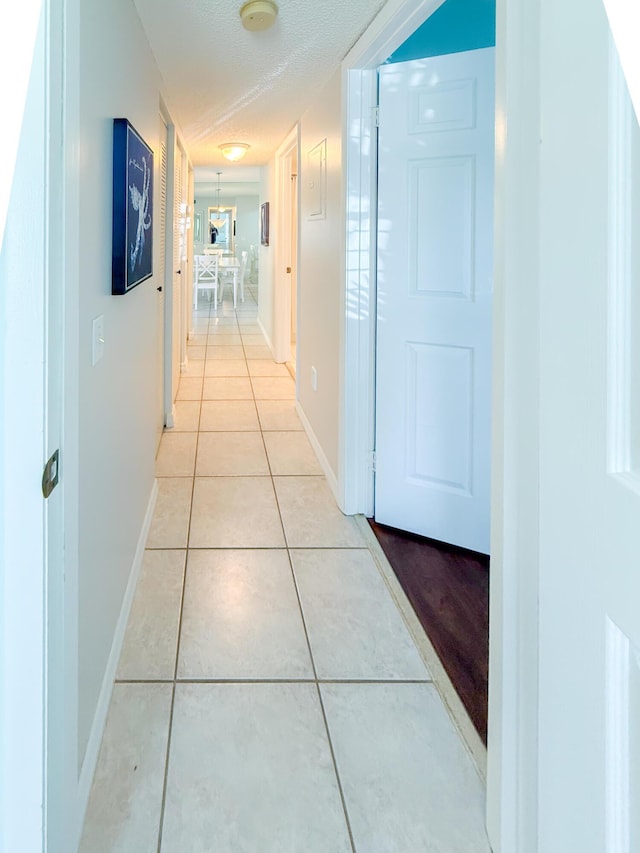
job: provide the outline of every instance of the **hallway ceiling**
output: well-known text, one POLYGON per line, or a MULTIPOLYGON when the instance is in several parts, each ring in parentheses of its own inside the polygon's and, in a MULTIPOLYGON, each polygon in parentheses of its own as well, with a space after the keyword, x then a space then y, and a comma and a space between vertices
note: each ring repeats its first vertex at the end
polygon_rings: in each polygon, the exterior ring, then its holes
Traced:
POLYGON ((336 70, 346 54, 377 13, 387 0, 279 0, 279 14, 274 26, 266 32, 248 32, 243 27, 238 14, 244 0, 134 0, 164 82, 168 105, 183 134, 190 157, 195 166, 223 166, 228 170, 233 168, 216 146, 228 141, 245 141, 252 146, 241 164, 258 166, 266 163, 296 121, 336 70))

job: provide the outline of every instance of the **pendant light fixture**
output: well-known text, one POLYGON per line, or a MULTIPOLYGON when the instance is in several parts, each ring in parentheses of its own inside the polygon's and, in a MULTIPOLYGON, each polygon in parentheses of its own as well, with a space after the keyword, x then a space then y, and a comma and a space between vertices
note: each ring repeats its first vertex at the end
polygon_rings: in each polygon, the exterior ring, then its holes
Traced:
POLYGON ((220 177, 222 173, 219 170, 217 173, 218 178, 217 185, 217 205, 218 217, 212 220, 212 224, 218 229, 222 227, 226 222, 226 218, 221 218, 220 215, 223 211, 220 204, 220 194, 221 190, 220 183, 220 177))

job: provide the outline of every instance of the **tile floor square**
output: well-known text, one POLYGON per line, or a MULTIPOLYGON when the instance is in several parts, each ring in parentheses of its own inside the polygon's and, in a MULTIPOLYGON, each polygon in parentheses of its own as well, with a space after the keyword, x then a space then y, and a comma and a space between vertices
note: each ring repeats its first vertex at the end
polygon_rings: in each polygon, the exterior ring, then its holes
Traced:
POLYGON ((351 847, 315 685, 300 684, 266 684, 178 685, 176 691, 161 853, 207 853, 214 850, 243 853, 349 853, 351 847))
POLYGON ((264 336, 261 332, 253 333, 248 333, 242 332, 242 342, 244 346, 266 346, 266 342, 264 336))
POLYGON ((176 400, 200 400, 202 396, 203 379, 200 377, 185 377, 180 380, 177 393, 176 400))
POLYGON ((284 364, 278 364, 269 359, 257 359, 247 361, 250 375, 258 377, 290 377, 288 370, 284 364))
POLYGON ((181 382, 185 379, 199 379, 201 380, 204 375, 205 363, 203 360, 191 360, 186 365, 181 368, 181 382))
POLYGON ((115 684, 88 807, 79 852, 84 853, 156 853, 159 834, 172 687, 164 684, 115 684))
POLYGON ((200 401, 176 401, 174 408, 174 425, 172 429, 173 432, 189 431, 188 432, 198 431, 201 405, 200 401))
POLYGON ((193 548, 284 548, 285 542, 271 479, 267 477, 214 477, 210 478, 196 478, 195 482, 189 545, 193 548))
POLYGON ((278 399, 282 400, 295 398, 295 382, 289 377, 252 377, 251 381, 256 400, 265 399, 278 399))
POLYGON ((234 336, 234 337, 239 335, 239 329, 236 323, 232 324, 222 325, 213 325, 209 328, 208 333, 209 337, 218 336, 222 336, 227 337, 234 336))
POLYGON ((260 427, 254 401, 203 401, 200 422, 200 432, 216 431, 220 432, 235 431, 259 431, 260 427))
POLYGON ((269 468, 261 432, 208 432, 201 435, 199 441, 196 462, 196 476, 204 477, 215 476, 269 476, 269 468))
POLYGON ((251 384, 249 378, 225 378, 216 377, 212 378, 204 378, 203 399, 208 400, 214 400, 253 399, 251 384))
POLYGON ((256 405, 262 430, 265 431, 277 431, 292 430, 299 431, 304 429, 301 421, 296 411, 296 405, 294 400, 257 400, 256 405))
POLYGON ((317 674, 320 679, 385 680, 427 680, 429 675, 404 622, 368 549, 314 550, 292 550, 291 556, 317 674))
POLYGON ((197 437, 197 433, 177 432, 165 431, 162 436, 156 462, 156 477, 172 477, 193 476, 194 472, 197 437))
POLYGON ((263 360, 272 358, 272 354, 268 346, 264 345, 260 346, 250 345, 252 346, 245 346, 244 349, 245 357, 248 359, 258 359, 263 360))
POLYGON ((130 614, 116 676, 120 680, 173 680, 175 672, 179 624, 186 551, 182 550, 146 550, 130 614))
POLYGON ((314 450, 304 432, 290 432, 269 432, 264 435, 264 441, 267 451, 272 475, 321 475, 323 472, 314 450))
POLYGON ((364 541, 353 518, 343 515, 339 509, 324 477, 298 476, 294 477, 273 477, 283 523, 289 547, 305 548, 338 547, 363 547, 364 541))
POLYGON ((321 691, 356 848, 367 853, 414 853, 427 850, 431 853, 491 853, 484 828, 485 812, 482 784, 433 686, 426 684, 390 684, 324 685, 321 691))
POLYGON ((213 359, 207 359, 204 369, 204 375, 207 377, 245 377, 249 375, 246 361, 243 359, 223 359, 219 360, 213 359))
POLYGON ((192 551, 189 556, 182 623, 178 677, 189 679, 309 679, 314 677, 299 605, 288 556, 285 550, 256 550, 210 550, 192 551))
POLYGON ((207 346, 205 345, 200 346, 192 345, 187 345, 187 357, 189 361, 200 361, 205 359, 207 346))
MULTIPOLYGON (((243 343, 240 334, 223 334, 215 333, 208 336, 208 346, 210 350, 213 347, 218 347, 239 346, 243 343)), ((208 356, 212 355, 209 351, 208 356)))
POLYGON ((207 360, 212 359, 220 360, 223 359, 243 359, 245 355, 243 347, 240 345, 220 345, 216 346, 208 347, 207 354, 207 360))
POLYGON ((147 541, 147 548, 155 549, 178 548, 185 548, 187 544, 193 486, 193 478, 184 478, 158 478, 158 494, 147 541))

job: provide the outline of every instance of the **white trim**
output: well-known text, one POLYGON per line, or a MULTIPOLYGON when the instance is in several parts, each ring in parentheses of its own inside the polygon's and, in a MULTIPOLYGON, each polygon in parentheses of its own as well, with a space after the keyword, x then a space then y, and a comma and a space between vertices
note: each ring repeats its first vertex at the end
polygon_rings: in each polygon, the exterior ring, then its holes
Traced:
POLYGON ((146 543, 153 516, 158 493, 158 482, 154 480, 131 569, 106 668, 87 745, 78 785, 76 814, 77 822, 75 829, 75 850, 79 844, 105 726, 118 665, 130 612, 144 556, 146 543))
POLYGON ((374 480, 369 464, 369 454, 374 449, 375 361, 375 324, 376 216, 377 198, 376 185, 377 139, 372 130, 372 113, 377 101, 376 69, 430 16, 444 0, 390 0, 347 55, 342 65, 344 181, 343 190, 345 217, 345 280, 341 310, 340 383, 338 503, 345 514, 361 513, 372 515, 374 502, 374 480))
POLYGON ((631 799, 630 782, 630 757, 631 753, 629 708, 630 704, 630 679, 631 645, 629 639, 609 617, 606 623, 606 696, 605 703, 606 725, 606 853, 631 853, 631 827, 629 804, 631 799))
POLYGON ((160 100, 160 113, 167 126, 167 136, 166 140, 167 154, 165 234, 164 295, 164 385, 163 394, 164 402, 165 426, 172 427, 174 423, 173 416, 174 397, 173 380, 173 351, 174 275, 174 243, 175 237, 174 226, 175 190, 176 129, 162 100, 160 100))
MULTIPOLYGON (((492 572, 490 620, 489 746, 487 760, 487 801, 488 829, 494 853, 533 852, 537 844, 537 751, 538 545, 536 536, 538 513, 537 425, 538 409, 537 355, 539 343, 537 310, 539 105, 539 8, 525 0, 497 0, 496 79, 496 142, 499 154, 496 170, 495 211, 494 386, 492 486, 492 572)), ((390 0, 343 61, 346 241, 358 241, 347 256, 342 312, 339 495, 340 507, 349 514, 372 511, 373 481, 368 464, 373 434, 373 373, 375 295, 371 286, 376 241, 369 239, 375 227, 369 216, 375 205, 374 160, 366 143, 370 133, 370 111, 374 104, 373 71, 441 4, 435 0, 390 0)))
POLYGON ((338 503, 338 483, 335 475, 318 440, 304 411, 298 400, 295 403, 297 413, 302 423, 308 438, 318 458, 318 460, 332 492, 338 503))
MULTIPOLYGON (((290 260, 291 240, 290 171, 286 167, 293 153, 297 157, 299 174, 300 140, 300 126, 298 122, 292 129, 277 150, 275 158, 275 179, 276 201, 271 207, 271 215, 276 214, 276 226, 272 233, 271 244, 274 250, 273 307, 274 326, 273 345, 274 360, 279 363, 290 361, 291 355, 291 290, 290 279, 284 271, 290 260)), ((299 217, 299 203, 297 207, 299 217)))
MULTIPOLYGON (((258 325, 265 339, 265 341, 271 352, 273 357, 274 352, 274 348, 273 343, 266 330, 261 320, 258 316, 257 321, 258 325)), ((275 362, 275 355, 274 360, 275 362)))

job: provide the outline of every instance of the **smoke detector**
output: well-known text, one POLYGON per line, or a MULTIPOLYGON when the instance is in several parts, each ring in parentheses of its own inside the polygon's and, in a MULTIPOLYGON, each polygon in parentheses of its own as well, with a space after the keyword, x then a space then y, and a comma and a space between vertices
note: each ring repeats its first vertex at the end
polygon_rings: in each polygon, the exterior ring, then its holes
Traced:
POLYGON ((278 12, 278 7, 273 0, 250 0, 244 4, 240 10, 240 15, 244 28, 250 31, 263 31, 269 29, 275 22, 278 12))

